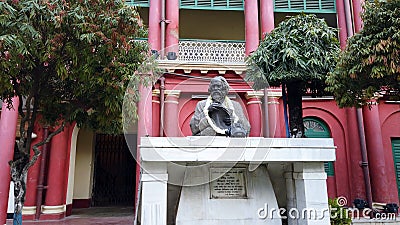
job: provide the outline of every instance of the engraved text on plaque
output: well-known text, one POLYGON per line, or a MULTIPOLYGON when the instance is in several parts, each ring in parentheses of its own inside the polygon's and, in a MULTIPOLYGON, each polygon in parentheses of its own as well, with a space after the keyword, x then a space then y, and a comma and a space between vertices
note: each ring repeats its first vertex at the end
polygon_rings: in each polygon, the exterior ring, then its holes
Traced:
POLYGON ((210 176, 211 180, 210 187, 211 198, 247 198, 246 181, 246 168, 210 168, 210 176))

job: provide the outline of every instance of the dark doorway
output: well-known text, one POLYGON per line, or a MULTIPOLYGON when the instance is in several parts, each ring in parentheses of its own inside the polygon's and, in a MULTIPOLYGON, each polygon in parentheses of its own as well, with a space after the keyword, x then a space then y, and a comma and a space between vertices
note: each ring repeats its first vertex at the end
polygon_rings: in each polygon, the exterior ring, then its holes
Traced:
POLYGON ((135 186, 135 180, 136 162, 132 156, 126 143, 124 135, 117 135, 97 134, 96 137, 95 147, 94 174, 94 180, 92 196, 92 206, 134 206, 135 186))

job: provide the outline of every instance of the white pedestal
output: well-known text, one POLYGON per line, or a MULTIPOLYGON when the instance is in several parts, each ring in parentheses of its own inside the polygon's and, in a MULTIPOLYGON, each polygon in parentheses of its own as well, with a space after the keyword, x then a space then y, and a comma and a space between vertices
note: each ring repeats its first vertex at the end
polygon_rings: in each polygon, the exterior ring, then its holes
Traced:
POLYGON ((330 223, 330 215, 329 211, 326 181, 327 177, 326 173, 324 171, 324 167, 323 163, 314 162, 316 163, 309 162, 311 163, 300 162, 302 163, 294 163, 293 177, 295 181, 295 188, 296 203, 297 203, 296 207, 301 213, 301 219, 298 219, 298 225, 321 225, 330 223))
POLYGON ((167 225, 167 213, 177 220, 169 224, 186 225, 218 225, 233 224, 237 225, 258 224, 281 224, 281 219, 268 220, 271 216, 263 218, 259 215, 278 213, 285 211, 293 213, 287 215, 289 224, 307 225, 311 224, 330 225, 327 200, 326 177, 323 165, 324 161, 335 161, 335 149, 332 139, 284 139, 204 137, 169 138, 145 137, 141 140, 140 150, 141 154, 141 164, 143 168, 141 204, 141 225, 167 225), (247 172, 248 181, 246 198, 220 199, 211 198, 210 191, 210 168, 215 167, 231 168, 235 165, 244 166, 251 170, 247 172), (270 164, 284 164, 293 170, 274 171, 280 173, 286 187, 273 187, 265 165, 270 164), (174 185, 183 186, 180 196, 176 194, 175 200, 169 195, 167 182, 174 185), (287 201, 278 205, 273 188, 287 191, 287 201))
MULTIPOLYGON (((282 225, 281 220, 277 214, 269 215, 265 218, 258 216, 259 208, 263 209, 266 205, 270 208, 278 209, 278 205, 270 179, 265 164, 253 171, 249 171, 246 167, 246 180, 247 188, 245 197, 219 198, 215 198, 211 197, 211 193, 210 185, 213 189, 213 184, 208 183, 201 185, 192 186, 191 183, 195 182, 196 177, 203 176, 209 177, 209 169, 225 167, 223 164, 211 165, 200 169, 187 172, 184 179, 185 182, 183 187, 176 219, 176 225, 216 225, 220 224, 239 225, 259 225, 264 224, 277 225, 282 225)), ((239 165, 238 168, 244 168, 244 165, 239 165)))
POLYGON ((168 174, 146 174, 142 176, 142 211, 141 218, 143 224, 162 225, 166 225, 167 215, 167 182, 168 174))

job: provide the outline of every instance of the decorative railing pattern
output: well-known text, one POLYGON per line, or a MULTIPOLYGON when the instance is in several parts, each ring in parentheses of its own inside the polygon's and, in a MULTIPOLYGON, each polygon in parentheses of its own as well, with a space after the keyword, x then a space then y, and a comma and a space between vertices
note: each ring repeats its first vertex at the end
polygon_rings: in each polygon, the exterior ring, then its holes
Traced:
POLYGON ((237 41, 219 41, 197 40, 179 40, 179 49, 178 60, 185 61, 209 62, 226 63, 243 63, 245 59, 245 42, 237 41))

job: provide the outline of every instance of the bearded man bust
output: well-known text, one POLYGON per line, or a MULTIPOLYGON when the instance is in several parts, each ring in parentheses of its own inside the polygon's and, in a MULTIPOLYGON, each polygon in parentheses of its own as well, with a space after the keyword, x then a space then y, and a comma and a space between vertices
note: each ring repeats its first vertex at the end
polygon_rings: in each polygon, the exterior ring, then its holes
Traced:
POLYGON ((192 134, 196 136, 217 136, 244 137, 248 136, 250 129, 250 125, 245 115, 241 106, 238 102, 230 100, 227 95, 229 90, 229 85, 225 78, 221 76, 217 76, 211 80, 208 90, 209 95, 208 98, 197 103, 193 117, 191 118, 190 125, 192 134))

